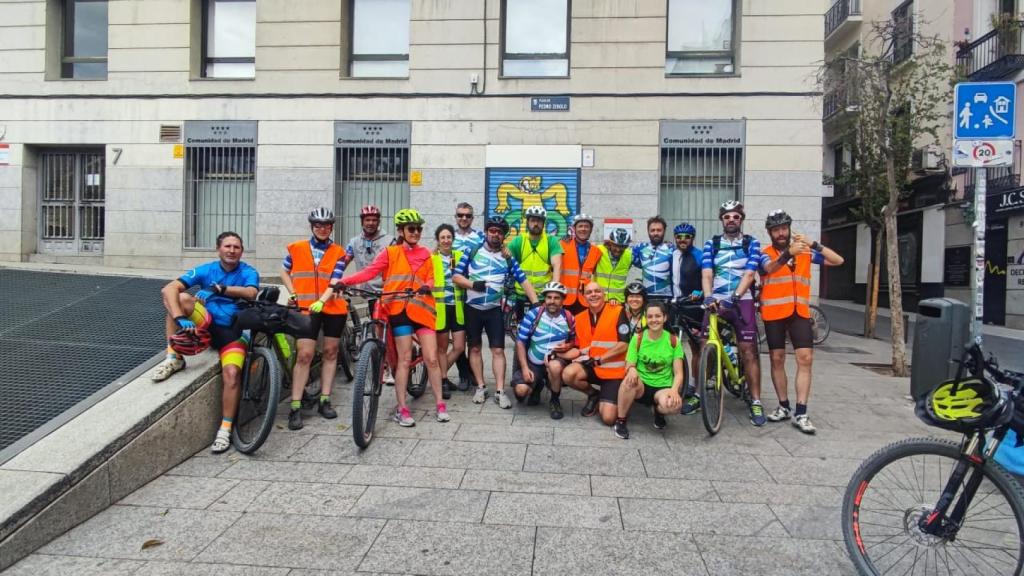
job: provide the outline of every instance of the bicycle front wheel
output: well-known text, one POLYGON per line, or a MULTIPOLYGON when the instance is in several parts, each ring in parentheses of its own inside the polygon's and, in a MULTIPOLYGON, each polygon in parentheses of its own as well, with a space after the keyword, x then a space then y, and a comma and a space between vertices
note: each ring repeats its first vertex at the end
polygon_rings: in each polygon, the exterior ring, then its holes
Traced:
POLYGON ((256 346, 248 353, 241 375, 241 393, 234 425, 232 429, 232 443, 239 452, 250 454, 256 451, 266 440, 273 427, 277 406, 281 396, 282 376, 280 367, 272 351, 264 346, 256 346))
POLYGON ((861 575, 918 574, 989 576, 1021 574, 1024 555, 1024 494, 1020 485, 999 465, 989 459, 979 468, 963 460, 958 444, 947 440, 917 438, 899 441, 884 447, 868 458, 855 473, 846 489, 842 510, 842 525, 847 551, 861 575), (931 535, 919 529, 919 521, 932 513, 947 487, 953 470, 959 463, 968 466, 967 474, 959 485, 951 487, 957 493, 945 495, 954 498, 946 513, 951 515, 972 475, 980 473, 983 477, 975 495, 964 513, 958 529, 951 528, 946 535, 931 535))
POLYGON ((372 440, 382 386, 382 376, 381 372, 382 358, 382 349, 376 340, 365 341, 360 349, 359 359, 356 365, 355 378, 353 384, 352 411, 352 430, 355 443, 362 449, 367 448, 372 440))
POLYGON ((709 342, 701 349, 697 386, 697 390, 701 405, 702 420, 709 435, 717 434, 722 424, 724 409, 724 402, 723 387, 719 377, 723 371, 720 359, 720 348, 715 342, 709 342))
POLYGON ((813 344, 820 345, 826 340, 830 333, 830 323, 827 316, 820 307, 811 304, 810 308, 812 324, 813 344))

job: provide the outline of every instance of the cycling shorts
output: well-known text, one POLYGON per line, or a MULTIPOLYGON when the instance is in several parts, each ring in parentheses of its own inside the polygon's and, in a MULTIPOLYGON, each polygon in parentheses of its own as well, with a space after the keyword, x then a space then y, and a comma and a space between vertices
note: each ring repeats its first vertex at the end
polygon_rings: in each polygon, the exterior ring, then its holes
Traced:
POLYGON ((470 347, 478 347, 482 345, 484 332, 486 333, 489 347, 493 349, 498 348, 504 349, 505 341, 504 316, 501 307, 497 306, 484 310, 480 310, 471 306, 465 306, 465 328, 468 343, 470 347))
MULTIPOLYGON (((757 341, 757 330, 754 303, 753 299, 740 300, 731 307, 724 306, 722 301, 718 301, 718 310, 720 318, 730 323, 735 329, 737 341, 743 343, 753 343, 757 341)), ((708 330, 709 314, 706 314, 702 326, 702 338, 708 338, 708 330)))
POLYGON ((618 400, 618 393, 621 382, 619 379, 604 379, 597 376, 591 363, 583 365, 584 372, 587 382, 594 386, 599 386, 599 398, 600 402, 605 403, 617 404, 618 400))
POLYGON ((769 350, 786 349, 786 336, 788 335, 794 349, 807 348, 813 348, 813 329, 812 320, 798 315, 794 312, 791 316, 777 320, 765 321, 764 324, 767 343, 769 350))
POLYGON ((410 319, 404 311, 397 314, 389 316, 388 320, 390 329, 393 336, 397 337, 408 336, 412 336, 414 333, 420 335, 432 335, 436 334, 434 327, 427 327, 410 319))
POLYGON ((189 317, 197 326, 204 327, 208 330, 211 336, 211 347, 218 351, 222 367, 230 365, 235 366, 241 369, 244 365, 248 342, 241 329, 237 329, 232 326, 224 326, 214 323, 209 312, 201 301, 196 300, 192 313, 189 317))
POLYGON ((344 329, 347 318, 347 314, 311 314, 308 332, 297 337, 304 339, 317 339, 322 329, 324 337, 329 338, 340 338, 344 329))

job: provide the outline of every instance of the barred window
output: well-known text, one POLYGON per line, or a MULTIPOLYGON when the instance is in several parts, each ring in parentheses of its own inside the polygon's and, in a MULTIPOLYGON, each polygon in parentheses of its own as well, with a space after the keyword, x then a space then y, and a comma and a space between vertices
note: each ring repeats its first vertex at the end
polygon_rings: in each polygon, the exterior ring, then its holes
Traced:
POLYGON ((410 205, 409 163, 410 153, 409 145, 410 129, 409 123, 354 123, 338 122, 335 127, 336 143, 335 156, 336 210, 341 218, 341 225, 336 227, 336 240, 345 241, 358 234, 361 229, 359 214, 363 205, 374 204, 382 210, 382 230, 392 230, 389 221, 394 212, 410 205))
POLYGON ((255 122, 186 122, 185 133, 184 248, 215 249, 217 235, 224 231, 233 231, 239 234, 246 245, 251 245, 256 196, 256 169, 255 122))

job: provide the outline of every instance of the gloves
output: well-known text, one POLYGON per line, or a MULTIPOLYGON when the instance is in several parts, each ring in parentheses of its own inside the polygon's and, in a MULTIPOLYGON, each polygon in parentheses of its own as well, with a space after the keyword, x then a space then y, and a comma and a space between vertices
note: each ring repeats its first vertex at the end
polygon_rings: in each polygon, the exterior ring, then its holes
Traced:
POLYGON ((431 287, 426 285, 422 285, 417 289, 416 294, 424 296, 432 294, 433 291, 431 287))
POLYGON ((297 303, 297 295, 293 293, 294 294, 289 294, 288 298, 288 302, 289 304, 293 304, 297 303))
POLYGON ((478 280, 473 282, 472 289, 477 292, 486 292, 486 282, 482 280, 478 280))
POLYGON ((690 293, 689 297, 690 299, 695 301, 700 299, 703 294, 702 290, 694 290, 690 293))
POLYGON ((704 298, 703 303, 704 307, 709 307, 715 304, 715 300, 712 296, 708 296, 704 298))
POLYGON ((213 290, 203 289, 196 294, 196 298, 201 301, 205 303, 209 300, 208 299, 214 295, 213 290))
POLYGON ((187 330, 191 331, 196 329, 196 324, 186 316, 180 316, 175 318, 175 322, 181 330, 187 330))
POLYGON ((313 313, 321 313, 324 306, 324 302, 318 300, 309 305, 309 311, 313 313))

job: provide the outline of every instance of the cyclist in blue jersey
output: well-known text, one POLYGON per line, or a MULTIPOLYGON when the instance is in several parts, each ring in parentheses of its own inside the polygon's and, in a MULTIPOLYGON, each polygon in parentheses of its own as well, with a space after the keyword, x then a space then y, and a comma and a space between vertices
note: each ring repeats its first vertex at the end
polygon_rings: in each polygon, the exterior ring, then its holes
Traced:
MULTIPOLYGON (((760 246, 756 238, 742 233, 742 225, 745 215, 743 203, 730 199, 720 206, 719 217, 723 227, 723 234, 715 236, 705 243, 702 258, 702 285, 705 296, 704 304, 710 311, 717 311, 734 326, 747 381, 752 400, 750 406, 750 422, 756 426, 763 426, 767 421, 760 398, 761 391, 760 370, 757 346, 757 331, 753 296, 751 291, 761 259, 760 246)), ((708 318, 706 314, 704 324, 706 338, 708 318)))
MULTIPOLYGON (((702 250, 693 245, 697 229, 691 224, 684 222, 677 225, 673 230, 676 248, 673 254, 673 301, 678 302, 699 302, 703 297, 701 274, 702 250)), ((692 378, 687 385, 682 414, 694 414, 699 408, 700 404, 695 388, 699 366, 698 360, 700 351, 691 340, 690 366, 692 378)), ((703 315, 699 308, 693 306, 688 308, 676 309, 675 313, 685 316, 696 323, 702 321, 703 315)), ((683 326, 680 318, 672 318, 676 326, 683 326)))
POLYGON ((486 226, 486 241, 482 246, 463 255, 453 272, 453 283, 467 291, 464 314, 466 338, 470 348, 470 363, 477 386, 473 401, 478 404, 485 402, 487 396, 481 351, 482 337, 485 332, 492 355, 492 366, 496 387, 495 402, 503 409, 511 408, 511 401, 504 392, 505 380, 505 332, 501 305, 505 293, 506 279, 509 275, 521 284, 528 299, 534 305, 537 301, 536 293, 516 259, 503 250, 503 241, 509 230, 509 224, 499 215, 488 219, 486 226))
POLYGON ((673 297, 672 280, 672 266, 674 247, 671 243, 665 242, 665 235, 667 228, 667 223, 659 214, 647 219, 647 227, 649 242, 639 242, 632 249, 632 266, 640 269, 642 273, 642 282, 645 289, 648 301, 664 301, 669 300, 673 297))
POLYGON ((579 355, 579 351, 574 348, 575 336, 575 321, 573 315, 563 307, 563 300, 567 290, 560 282, 550 281, 542 288, 543 304, 528 310, 519 326, 516 342, 516 352, 521 368, 518 379, 513 375, 514 393, 520 402, 526 401, 528 405, 539 403, 539 391, 547 384, 550 391, 549 412, 552 419, 561 419, 564 415, 560 402, 560 393, 562 386, 562 372, 567 363, 579 355))
MULTIPOLYGON (((233 232, 223 232, 216 238, 218 259, 196 267, 164 286, 161 292, 167 314, 165 329, 170 344, 181 334, 209 333, 209 344, 219 352, 223 385, 222 398, 222 420, 211 449, 215 453, 225 452, 230 445, 230 436, 240 397, 240 375, 244 362, 248 343, 241 331, 232 325, 238 309, 237 299, 252 300, 257 296, 260 275, 253 267, 241 261, 244 249, 241 237, 233 232), (197 286, 199 290, 194 297, 185 291, 197 286)), ((185 360, 169 347, 167 358, 157 368, 152 378, 155 382, 164 380, 185 367, 185 360)))

